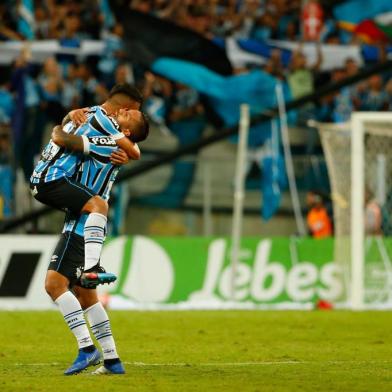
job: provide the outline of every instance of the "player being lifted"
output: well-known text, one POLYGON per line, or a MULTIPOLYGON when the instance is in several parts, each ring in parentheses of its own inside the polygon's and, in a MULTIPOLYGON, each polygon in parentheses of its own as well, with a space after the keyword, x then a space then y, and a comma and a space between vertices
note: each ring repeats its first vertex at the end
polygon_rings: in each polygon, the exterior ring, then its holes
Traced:
MULTIPOLYGON (((104 108, 98 107, 91 108, 87 113, 88 121, 72 134, 62 131, 60 127, 55 127, 52 137, 53 143, 48 145, 31 179, 31 186, 35 197, 57 208, 68 209, 64 229, 49 266, 45 284, 45 288, 53 300, 58 304, 66 322, 77 339, 79 350, 78 356, 72 365, 65 371, 66 375, 75 374, 86 368, 99 362, 101 355, 93 343, 84 318, 85 313, 93 332, 103 351, 104 363, 94 374, 122 374, 124 370, 117 353, 107 313, 99 301, 95 288, 108 277, 104 274, 95 274, 103 276, 102 280, 86 279, 81 281, 78 277, 85 265, 85 252, 88 248, 85 243, 86 225, 90 216, 83 208, 78 210, 78 197, 89 198, 83 206, 94 199, 92 210, 97 206, 106 206, 98 211, 107 213, 107 203, 111 187, 119 168, 111 163, 127 163, 128 157, 117 152, 117 141, 123 139, 111 127, 119 128, 135 142, 144 140, 148 133, 148 124, 143 114, 137 110, 124 111, 110 103, 110 97, 104 108), (105 110, 113 112, 117 109, 117 122, 105 116, 105 110), (60 165, 59 158, 67 165, 60 165), (60 177, 59 171, 67 174, 60 177), (109 133, 116 136, 105 136, 109 133), (42 179, 47 179, 47 185, 42 179)), ((101 226, 97 226, 96 234, 88 236, 92 242, 100 245, 95 251, 96 262, 92 270, 98 272, 102 270, 98 262, 103 240, 101 226)), ((125 89, 117 86, 116 101, 124 107, 139 107, 141 100, 135 102, 135 97, 129 100, 125 89)), ((137 157, 141 153, 131 144, 131 155, 137 157)), ((68 132, 72 131, 73 126, 71 122, 64 127, 68 132)))
MULTIPOLYGON (((83 154, 71 154, 64 147, 57 145, 52 139, 45 148, 39 161, 34 170, 30 180, 30 185, 33 196, 39 201, 49 206, 75 214, 82 214, 87 217, 84 230, 85 252, 84 274, 81 280, 88 280, 89 276, 88 272, 93 271, 99 260, 103 242, 108 212, 108 203, 100 196, 99 185, 107 185, 115 168, 106 167, 104 171, 97 166, 91 168, 82 175, 84 162, 83 154)), ((111 117, 107 116, 108 112, 117 113, 124 109, 139 109, 142 98, 136 89, 126 84, 124 85, 116 85, 112 90, 107 101, 103 105, 90 108, 87 113, 87 122, 74 131, 72 122, 67 123, 67 133, 73 132, 86 138, 86 134, 97 137, 100 144, 105 143, 105 137, 112 136, 112 142, 125 151, 128 157, 132 159, 139 159, 140 152, 137 146, 126 137, 126 133, 120 132, 118 123, 111 117)), ((111 281, 115 278, 110 274, 101 274, 97 277, 102 280, 98 283, 106 283, 111 281)), ((90 155, 94 156, 98 162, 100 161, 99 152, 91 151, 90 155)), ((122 121, 126 120, 122 112, 122 121)), ((101 163, 105 163, 105 159, 101 159, 101 163)))

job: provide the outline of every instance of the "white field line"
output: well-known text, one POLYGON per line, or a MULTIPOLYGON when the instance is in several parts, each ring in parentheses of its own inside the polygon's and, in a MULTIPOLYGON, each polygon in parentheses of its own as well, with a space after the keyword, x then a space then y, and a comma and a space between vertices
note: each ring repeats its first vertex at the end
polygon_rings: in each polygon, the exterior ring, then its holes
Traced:
MULTIPOLYGON (((331 365, 358 364, 392 364, 392 360, 371 360, 367 361, 363 360, 340 360, 332 361, 334 360, 326 361, 297 361, 290 360, 286 361, 269 361, 247 362, 225 362, 187 363, 183 362, 155 363, 133 362, 122 362, 126 365, 138 367, 232 367, 255 366, 292 365, 301 365, 310 364, 331 365)), ((56 362, 52 362, 50 363, 15 363, 10 365, 17 366, 59 366, 63 364, 56 362)))

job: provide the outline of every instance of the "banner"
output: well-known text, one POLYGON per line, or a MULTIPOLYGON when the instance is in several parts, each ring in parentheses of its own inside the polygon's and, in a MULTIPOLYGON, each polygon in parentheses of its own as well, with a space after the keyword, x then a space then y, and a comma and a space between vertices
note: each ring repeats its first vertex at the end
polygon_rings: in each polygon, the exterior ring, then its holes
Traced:
MULTIPOLYGON (((225 238, 154 238, 137 236, 112 238, 107 240, 101 260, 104 267, 118 276, 118 280, 113 284, 99 288, 100 293, 111 309, 200 309, 244 308, 287 309, 293 308, 310 309, 318 299, 334 302, 340 302, 345 294, 341 269, 333 260, 333 239, 326 240, 275 238, 244 238, 241 243, 240 260, 233 281, 230 262, 231 242, 225 238)), ((55 309, 44 289, 46 269, 57 240, 56 236, 13 236, 0 236, 0 309, 55 309)))
POLYGON ((232 74, 232 66, 223 49, 207 38, 191 29, 186 28, 167 20, 134 10, 112 7, 118 19, 122 23, 124 30, 124 46, 128 56, 134 62, 142 64, 146 66, 151 60, 153 61, 162 57, 173 57, 202 65, 217 73, 224 75, 228 75, 232 74))
MULTIPOLYGON (((227 39, 226 44, 222 43, 231 62, 237 66, 243 65, 247 63, 260 64, 265 63, 270 57, 273 50, 280 49, 282 62, 286 67, 289 64, 292 52, 300 48, 306 57, 308 65, 312 65, 316 61, 317 53, 316 47, 314 43, 304 43, 301 45, 295 42, 276 40, 270 40, 267 42, 261 42, 250 39, 241 39, 239 40, 227 39)), ((29 41, 33 63, 42 63, 47 58, 56 54, 73 55, 83 58, 92 55, 101 55, 105 48, 105 42, 102 40, 80 40, 80 48, 66 48, 61 46, 58 40, 29 41)), ((323 55, 323 61, 321 67, 322 71, 329 71, 342 66, 347 58, 352 58, 362 66, 363 61, 372 61, 374 56, 373 51, 378 52, 378 46, 369 45, 342 45, 322 44, 321 48, 323 55)), ((25 42, 21 41, 7 41, 5 42, 0 42, 0 64, 10 64, 20 53, 21 49, 25 46, 25 42)), ((392 46, 390 45, 386 47, 387 53, 392 53, 392 46)), ((153 56, 151 60, 153 61, 157 58, 153 56)))

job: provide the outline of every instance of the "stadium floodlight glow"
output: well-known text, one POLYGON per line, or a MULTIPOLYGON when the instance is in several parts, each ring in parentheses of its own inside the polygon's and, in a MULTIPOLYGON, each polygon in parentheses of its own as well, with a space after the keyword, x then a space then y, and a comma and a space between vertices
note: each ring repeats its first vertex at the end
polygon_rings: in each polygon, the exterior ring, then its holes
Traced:
POLYGON ((334 260, 341 264, 346 288, 346 305, 354 310, 359 310, 372 308, 383 309, 392 307, 392 155, 392 112, 353 112, 349 123, 341 124, 315 124, 319 129, 329 174, 334 212, 335 231, 334 260))

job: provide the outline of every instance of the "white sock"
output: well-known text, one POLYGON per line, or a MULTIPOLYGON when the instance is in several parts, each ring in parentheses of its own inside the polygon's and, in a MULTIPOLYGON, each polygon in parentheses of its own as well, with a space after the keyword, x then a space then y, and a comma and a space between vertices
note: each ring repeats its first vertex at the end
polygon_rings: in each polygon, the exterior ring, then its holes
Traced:
POLYGON ((84 269, 87 270, 93 267, 98 264, 105 236, 105 229, 107 220, 106 216, 99 213, 90 213, 85 223, 84 231, 85 251, 85 264, 84 269))
POLYGON ((104 308, 100 302, 98 302, 85 310, 85 313, 89 322, 92 331, 94 335, 102 349, 104 359, 111 359, 118 358, 118 356, 113 336, 112 335, 110 323, 107 313, 104 308))
POLYGON ((82 348, 93 345, 93 342, 90 335, 84 316, 83 311, 77 298, 69 291, 68 291, 58 297, 55 301, 59 307, 65 321, 76 338, 77 339, 78 347, 82 348))

